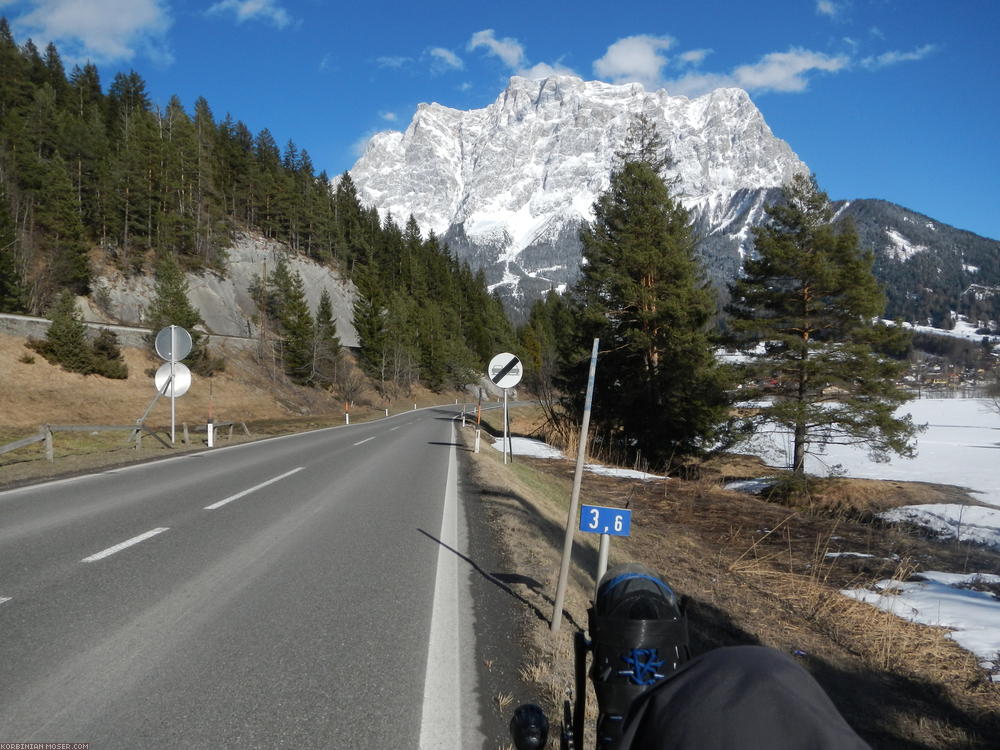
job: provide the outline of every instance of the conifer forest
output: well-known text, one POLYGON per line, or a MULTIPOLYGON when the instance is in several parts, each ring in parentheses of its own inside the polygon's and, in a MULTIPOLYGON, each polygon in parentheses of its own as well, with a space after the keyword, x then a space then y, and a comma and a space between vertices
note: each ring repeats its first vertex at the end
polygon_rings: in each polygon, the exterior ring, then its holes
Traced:
POLYGON ((225 251, 235 231, 253 230, 354 280, 360 294, 356 312, 364 353, 361 364, 373 377, 421 380, 435 388, 460 379, 469 368, 479 368, 514 334, 498 300, 489 294, 482 276, 456 260, 434 236, 423 238, 413 221, 398 226, 394 217, 381 218, 375 208, 362 208, 349 174, 335 181, 324 171, 317 173, 309 154, 291 141, 281 147, 266 128, 255 134, 229 113, 219 117, 203 97, 190 110, 175 96, 164 107, 154 103, 139 72, 118 73, 106 88, 95 65, 74 66, 68 73, 54 44, 40 51, 30 40, 18 46, 5 19, 0 18, 0 257, 0 312, 47 313, 64 292, 89 293, 95 259, 127 273, 150 273, 167 256, 185 271, 212 270, 225 274, 225 251))

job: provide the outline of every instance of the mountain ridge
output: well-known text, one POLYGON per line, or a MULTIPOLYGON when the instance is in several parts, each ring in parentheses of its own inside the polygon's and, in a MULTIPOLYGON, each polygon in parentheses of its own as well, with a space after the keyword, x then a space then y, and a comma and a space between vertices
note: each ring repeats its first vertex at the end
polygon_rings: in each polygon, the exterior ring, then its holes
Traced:
MULTIPOLYGON (((439 235, 457 257, 484 271, 490 288, 500 293, 515 317, 547 289, 564 289, 575 280, 581 260, 579 225, 592 219, 592 203, 605 187, 631 121, 641 113, 655 124, 674 165, 665 172, 679 201, 689 210, 706 274, 720 292, 737 275, 746 254, 753 251, 752 227, 765 219, 765 208, 781 198, 780 188, 794 173, 810 171, 786 142, 776 137, 745 90, 724 88, 692 99, 662 91, 648 92, 639 84, 617 85, 560 75, 536 81, 514 76, 492 104, 465 112, 432 103, 419 105, 407 129, 376 134, 350 172, 362 202, 400 221, 412 214, 423 231, 439 235)), ((959 285, 975 282, 994 284, 1000 281, 1000 269, 988 256, 1000 254, 1000 243, 946 225, 881 199, 835 201, 840 220, 852 219, 864 244, 876 253, 876 274, 889 287, 890 314, 906 311, 906 318, 941 317, 947 307, 960 307, 959 285), (916 217, 939 228, 934 243, 921 241, 927 231, 916 217), (937 257, 949 270, 944 281, 932 273, 937 257), (931 294, 901 287, 922 284, 931 294)))

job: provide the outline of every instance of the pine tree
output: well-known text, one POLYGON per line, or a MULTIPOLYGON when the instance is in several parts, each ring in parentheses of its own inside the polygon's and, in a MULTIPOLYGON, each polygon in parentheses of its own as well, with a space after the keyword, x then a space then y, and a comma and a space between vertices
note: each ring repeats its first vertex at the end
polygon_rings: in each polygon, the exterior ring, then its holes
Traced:
POLYGON ((32 346, 50 362, 61 365, 67 371, 87 374, 93 371, 93 353, 86 336, 86 330, 76 306, 75 296, 67 289, 59 297, 49 313, 51 323, 46 333, 45 339, 39 342, 32 342, 32 346))
POLYGON ((359 363, 366 374, 378 379, 380 389, 384 392, 387 375, 387 302, 385 294, 374 273, 367 269, 355 275, 355 282, 358 292, 353 309, 353 324, 357 334, 360 348, 359 363))
POLYGON ((16 231, 8 209, 6 193, 0 184, 0 312, 11 313, 20 313, 27 312, 26 295, 18 256, 18 245, 16 231))
POLYGON ((93 372, 107 378, 114 379, 126 379, 128 375, 128 369, 121 351, 116 334, 108 328, 103 328, 93 342, 92 347, 92 362, 93 372))
POLYGON ((154 296, 147 309, 144 323, 151 329, 150 348, 152 349, 156 334, 164 327, 175 325, 186 329, 192 338, 192 351, 183 361, 194 370, 206 375, 209 361, 207 350, 204 344, 204 336, 195 328, 204 324, 198 311, 190 302, 188 298, 189 286, 185 275, 172 254, 163 252, 157 263, 154 296))
POLYGON ((589 354, 593 337, 601 340, 592 416, 596 429, 622 445, 625 451, 656 461, 697 453, 712 445, 726 414, 725 379, 714 358, 706 329, 715 311, 715 302, 694 256, 694 242, 687 213, 670 195, 667 187, 650 164, 636 160, 624 162, 612 175, 610 185, 594 205, 595 221, 581 232, 585 264, 570 298, 579 323, 575 331, 576 350, 566 369, 563 383, 573 414, 581 411, 589 354))
POLYGON ((283 355, 285 371, 295 383, 305 384, 310 382, 313 370, 314 324, 306 299, 301 276, 297 272, 291 275, 291 281, 281 308, 280 322, 283 333, 283 355))
POLYGON ((910 418, 894 418, 893 411, 909 397, 895 384, 907 364, 879 353, 890 348, 901 331, 871 323, 883 312, 885 300, 872 274, 873 254, 859 249, 857 236, 849 226, 835 233, 828 198, 819 188, 814 177, 798 175, 784 189, 784 201, 767 209, 768 223, 754 229, 756 255, 745 262, 743 276, 731 285, 730 324, 737 342, 750 358, 745 372, 752 382, 769 384, 763 394, 751 388, 744 392, 747 398, 770 395, 770 403, 760 408, 755 422, 781 425, 793 435, 792 469, 799 477, 804 474, 806 454, 827 443, 850 444, 867 447, 874 459, 885 459, 890 452, 912 457, 911 441, 917 431, 910 418))
POLYGON ((341 343, 337 333, 336 322, 334 317, 331 298, 326 288, 323 288, 315 318, 313 337, 311 382, 324 387, 332 386, 337 380, 341 356, 341 343))

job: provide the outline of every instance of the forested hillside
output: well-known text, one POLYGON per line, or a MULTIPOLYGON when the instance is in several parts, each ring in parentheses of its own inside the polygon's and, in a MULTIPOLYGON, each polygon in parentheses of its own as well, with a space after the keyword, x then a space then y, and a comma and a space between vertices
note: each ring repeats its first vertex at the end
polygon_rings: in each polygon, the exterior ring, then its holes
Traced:
POLYGON ((68 76, 56 47, 50 44, 42 53, 30 40, 18 46, 5 19, 0 20, 0 312, 44 313, 63 289, 88 294, 95 263, 112 264, 127 273, 151 273, 157 258, 170 254, 184 270, 211 269, 225 273, 225 250, 235 229, 252 229, 332 268, 356 282, 361 292, 359 333, 369 371, 383 378, 421 379, 438 386, 468 367, 480 367, 513 333, 498 301, 487 292, 483 278, 458 261, 434 237, 422 238, 414 223, 403 230, 390 218, 381 221, 376 209, 362 209, 348 174, 333 187, 325 170, 317 173, 307 151, 291 141, 280 148, 267 128, 255 134, 231 114, 217 119, 206 99, 199 97, 190 113, 176 96, 163 107, 152 101, 142 77, 136 72, 116 75, 105 91, 95 65, 75 66, 68 76))

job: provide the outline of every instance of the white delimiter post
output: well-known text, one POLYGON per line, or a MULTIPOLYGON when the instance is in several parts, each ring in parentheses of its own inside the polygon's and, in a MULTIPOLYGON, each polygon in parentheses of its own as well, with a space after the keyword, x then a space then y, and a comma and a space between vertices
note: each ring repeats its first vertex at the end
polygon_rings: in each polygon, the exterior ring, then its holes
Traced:
POLYGON ((582 480, 595 378, 599 339, 595 338, 593 344, 578 450, 571 500, 566 526, 560 574, 557 589, 551 626, 551 632, 557 632, 560 627, 571 558, 573 539, 579 502, 579 497, 582 480))

